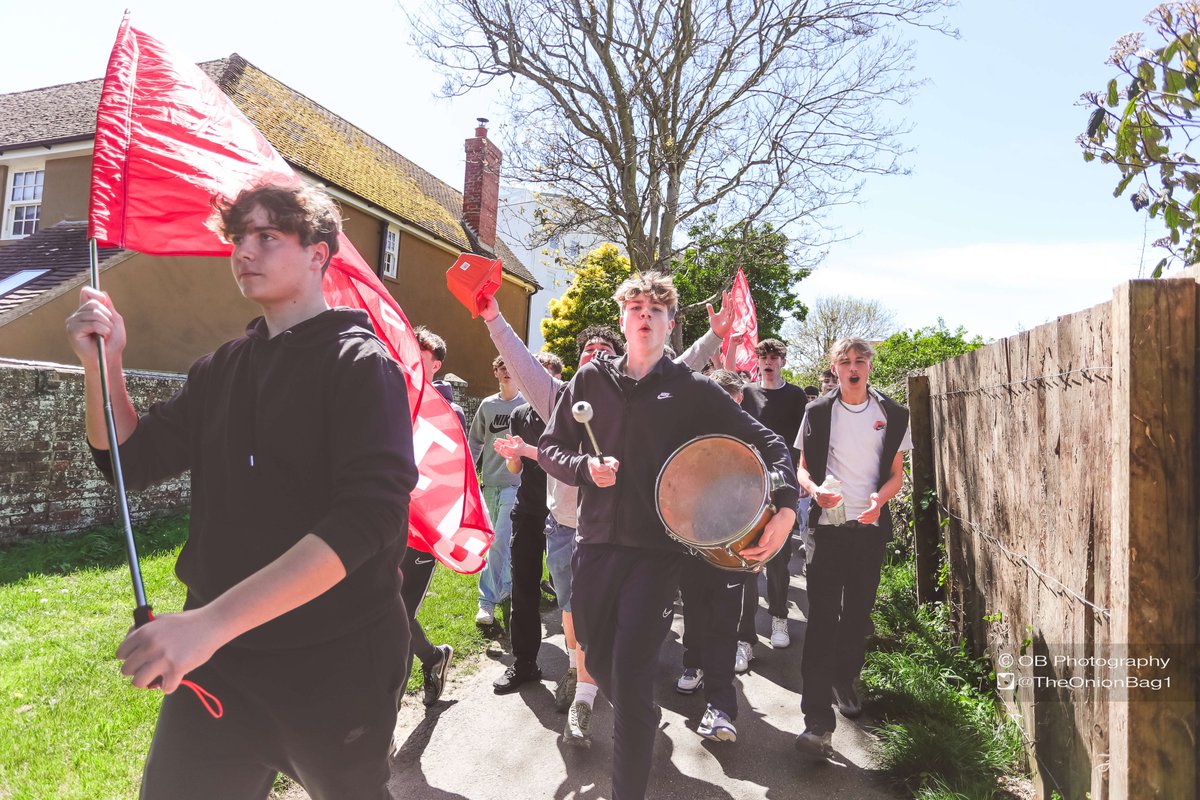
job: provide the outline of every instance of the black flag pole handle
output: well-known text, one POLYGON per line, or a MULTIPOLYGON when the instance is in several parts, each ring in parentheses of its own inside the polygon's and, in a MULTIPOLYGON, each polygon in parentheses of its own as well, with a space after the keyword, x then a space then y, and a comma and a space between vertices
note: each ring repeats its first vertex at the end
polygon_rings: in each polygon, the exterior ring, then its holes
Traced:
MULTIPOLYGON (((136 605, 134 613, 135 625, 139 627, 152 619, 152 611, 147 602, 130 516, 119 451, 118 435, 113 412, 108 376, 105 343, 103 338, 97 335, 96 339, 99 358, 100 386, 109 446, 109 451, 118 503, 124 533, 125 545, 136 605)), ((89 258, 91 274, 91 287, 99 292, 99 267, 96 240, 92 237, 89 241, 89 258)))
MULTIPOLYGON (((100 385, 113 477, 124 534, 125 546, 136 605, 133 613, 135 628, 140 628, 154 619, 153 610, 147 601, 130 516, 119 451, 119 444, 108 379, 106 351, 103 337, 96 335, 99 360, 100 385)), ((217 698, 192 681, 185 679, 180 682, 193 691, 214 719, 223 716, 223 706, 217 698)), ((99 291, 99 266, 96 239, 89 238, 90 283, 92 289, 99 291)), ((161 676, 150 683, 150 688, 161 687, 161 676)))

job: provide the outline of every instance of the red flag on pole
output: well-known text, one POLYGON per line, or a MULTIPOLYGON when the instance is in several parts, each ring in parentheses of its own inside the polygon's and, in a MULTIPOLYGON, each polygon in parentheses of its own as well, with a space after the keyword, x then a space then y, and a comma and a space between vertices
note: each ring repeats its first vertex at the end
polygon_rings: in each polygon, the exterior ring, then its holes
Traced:
MULTIPOLYGON (((98 110, 90 200, 89 235, 99 243, 159 255, 227 256, 233 248, 208 227, 213 196, 231 199, 247 185, 269 181, 292 182, 300 178, 224 93, 197 66, 175 57, 158 41, 131 27, 127 18, 122 23, 110 58, 98 110)), ((411 534, 420 538, 445 565, 464 574, 480 571, 493 534, 480 494, 465 436, 452 408, 437 391, 428 391, 417 343, 403 311, 344 234, 325 276, 323 290, 329 305, 363 309, 407 376, 419 478, 410 509, 411 534)))
POLYGON ((731 289, 731 301, 734 306, 734 320, 730 330, 723 341, 721 351, 723 356, 728 353, 730 347, 734 347, 734 365, 736 370, 748 372, 753 378, 757 371, 757 363, 754 350, 758 343, 756 313, 747 280, 740 266, 731 289))

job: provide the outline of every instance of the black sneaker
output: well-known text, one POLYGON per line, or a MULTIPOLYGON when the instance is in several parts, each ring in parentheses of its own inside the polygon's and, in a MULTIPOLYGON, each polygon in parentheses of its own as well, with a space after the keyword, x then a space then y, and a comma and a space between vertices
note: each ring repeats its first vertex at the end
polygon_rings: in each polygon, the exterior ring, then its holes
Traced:
POLYGON ((431 665, 422 665, 424 687, 423 692, 423 702, 426 707, 432 706, 437 703, 444 689, 446 679, 454 651, 450 645, 445 644, 435 647, 442 656, 439 661, 431 665))
POLYGON ((860 717, 863 712, 862 704, 858 694, 851 683, 841 686, 833 686, 833 694, 834 700, 840 712, 845 718, 852 719, 860 717))
POLYGON ((536 664, 529 664, 521 662, 515 662, 509 666, 502 677, 493 683, 494 693, 500 695, 508 694, 518 690, 523 683, 534 682, 542 680, 542 672, 536 664))

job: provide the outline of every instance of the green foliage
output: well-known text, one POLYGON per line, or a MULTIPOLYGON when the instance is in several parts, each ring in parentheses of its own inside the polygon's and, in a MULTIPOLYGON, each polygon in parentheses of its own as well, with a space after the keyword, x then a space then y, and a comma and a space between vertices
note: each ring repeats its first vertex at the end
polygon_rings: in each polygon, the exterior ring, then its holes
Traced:
POLYGON ((885 719, 880 731, 881 762, 898 781, 923 800, 989 800, 998 794, 998 777, 1016 770, 1021 750, 1020 733, 1013 722, 1004 718, 997 707, 990 663, 975 657, 953 636, 949 608, 945 603, 917 605, 914 568, 911 558, 885 565, 873 618, 875 632, 862 675, 864 698, 874 712, 885 719))
MULTIPOLYGON (((789 238, 769 224, 718 227, 714 215, 709 215, 688 231, 693 243, 670 265, 681 309, 697 304, 730 287, 739 265, 744 269, 754 302, 760 339, 778 337, 785 317, 803 319, 808 309, 795 297, 795 284, 810 274, 808 267, 792 265, 789 238)), ((583 257, 574 269, 573 283, 560 299, 551 300, 542 327, 547 349, 563 359, 567 377, 577 368, 576 335, 588 326, 602 324, 617 328, 619 313, 611 298, 617 286, 631 274, 631 263, 613 244, 603 244, 583 257)), ((685 346, 706 333, 709 323, 702 304, 677 320, 685 346)))
MULTIPOLYGON (((0 798, 55 798, 60 800, 135 797, 161 700, 160 692, 134 690, 118 672, 114 654, 132 620, 133 598, 120 529, 105 527, 75 537, 26 542, 0 549, 0 720, 0 798)), ((456 664, 468 665, 488 644, 473 621, 477 597, 477 578, 437 568, 420 616, 428 636, 436 643, 448 642, 455 648, 456 664)), ((135 531, 147 596, 159 613, 181 609, 186 591, 173 574, 176 555, 187 534, 187 517, 175 517, 138 525, 135 531)), ((410 692, 420 689, 421 669, 415 668, 407 688, 410 692)), ((289 783, 280 779, 277 790, 289 783)))
POLYGON ((1113 164, 1121 175, 1113 194, 1120 197, 1130 186, 1137 186, 1130 196, 1134 210, 1162 220, 1168 234, 1154 243, 1169 253, 1153 268, 1156 279, 1170 263, 1195 264, 1200 258, 1200 232, 1195 225, 1200 212, 1200 167, 1187 149, 1200 130, 1195 114, 1200 103, 1200 5, 1194 2, 1170 2, 1157 7, 1144 19, 1161 41, 1156 50, 1143 46, 1141 33, 1127 34, 1118 40, 1108 61, 1121 75, 1110 80, 1104 92, 1085 92, 1083 99, 1091 108, 1085 133, 1078 138, 1085 160, 1113 164))
MULTIPOLYGON (((731 286, 738 267, 743 267, 755 306, 759 339, 779 338, 785 317, 803 320, 807 312, 805 305, 796 297, 795 286, 812 272, 808 266, 793 266, 789 238, 769 223, 756 225, 749 223, 719 227, 715 215, 709 214, 688 230, 692 244, 672 262, 672 272, 682 308, 696 304, 731 286)), ((683 343, 693 342, 708 330, 708 318, 702 307, 681 319, 683 343)))
POLYGON ((594 325, 608 325, 616 330, 618 323, 618 309, 612 298, 616 289, 631 273, 630 261, 612 243, 605 243, 585 255, 574 270, 575 276, 571 285, 561 298, 549 300, 548 315, 541 323, 545 349, 559 356, 564 364, 564 377, 569 377, 578 366, 578 349, 575 336, 587 327, 594 325))
POLYGON ((952 331, 948 329, 944 321, 939 318, 937 325, 894 334, 877 346, 872 369, 871 382, 890 396, 902 402, 906 402, 907 378, 925 368, 982 347, 986 342, 979 336, 969 337, 963 325, 952 331))

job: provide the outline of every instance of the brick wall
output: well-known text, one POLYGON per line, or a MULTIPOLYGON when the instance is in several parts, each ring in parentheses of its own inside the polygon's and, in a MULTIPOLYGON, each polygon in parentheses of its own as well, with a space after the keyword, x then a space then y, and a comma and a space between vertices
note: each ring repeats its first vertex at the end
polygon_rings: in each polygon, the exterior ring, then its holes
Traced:
MULTIPOLYGON (((85 440, 83 406, 83 377, 81 368, 57 364, 0 359, 0 545, 26 537, 71 532, 118 521, 115 491, 103 480, 92 459, 85 440)), ((129 494, 130 511, 135 521, 168 514, 187 507, 190 496, 190 479, 186 474, 153 489, 129 494)), ((127 371, 127 385, 135 407, 144 411, 153 401, 170 397, 184 381, 181 375, 147 372, 127 371)))

